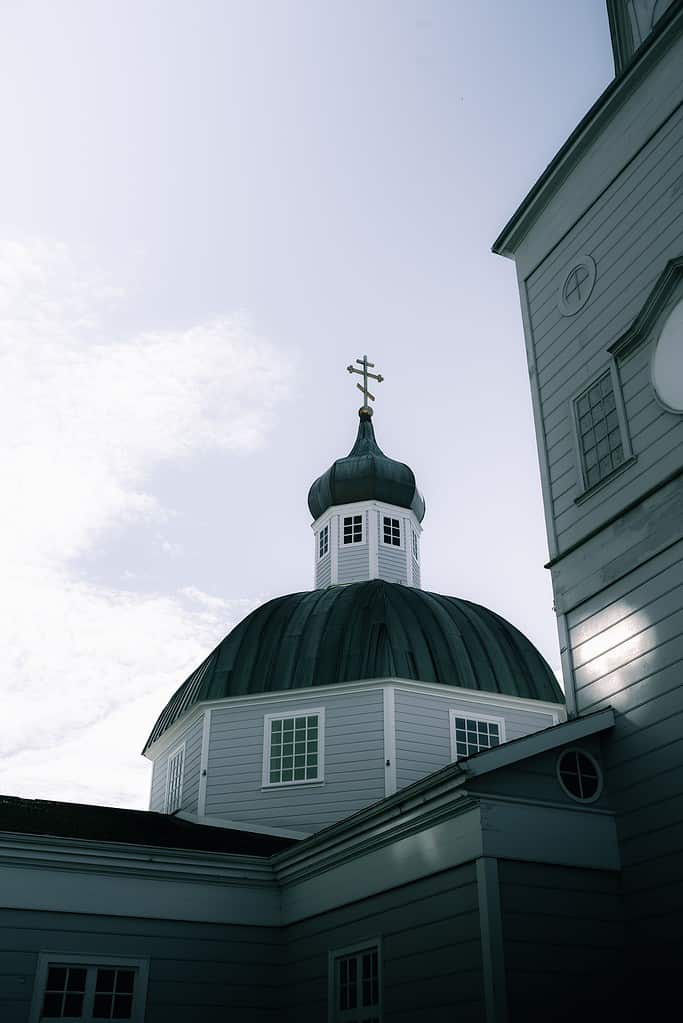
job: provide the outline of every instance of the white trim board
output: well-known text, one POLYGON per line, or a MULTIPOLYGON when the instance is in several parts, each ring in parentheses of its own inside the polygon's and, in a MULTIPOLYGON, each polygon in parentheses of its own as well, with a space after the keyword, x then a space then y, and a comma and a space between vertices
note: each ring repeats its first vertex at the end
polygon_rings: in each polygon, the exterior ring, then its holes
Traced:
POLYGON ((181 811, 173 816, 187 821, 191 823, 241 832, 302 840, 310 837, 313 832, 302 831, 285 828, 269 826, 254 822, 244 822, 218 817, 193 814, 181 811))
POLYGON ((551 714, 555 724, 566 720, 566 708, 564 704, 471 689, 439 683, 431 683, 396 677, 368 679, 285 691, 250 694, 196 703, 187 716, 179 719, 152 745, 143 753, 148 759, 154 760, 177 742, 176 736, 183 734, 205 710, 244 705, 257 705, 264 702, 275 704, 313 700, 318 701, 327 695, 356 693, 382 689, 388 684, 401 691, 448 696, 452 700, 460 702, 481 703, 505 710, 519 709, 551 714))
MULTIPOLYGON (((88 969, 107 968, 134 969, 137 973, 132 1006, 134 1011, 128 1019, 133 1023, 142 1023, 145 1015, 149 968, 149 958, 116 957, 95 954, 90 947, 86 947, 82 955, 57 951, 39 951, 34 983, 34 987, 28 1023, 39 1023, 41 1018, 42 998, 47 980, 48 969, 49 965, 81 966, 88 969)), ((94 992, 94 978, 86 979, 86 1005, 92 1001, 94 992)), ((88 1014, 78 1018, 92 1019, 92 1015, 88 1014)))

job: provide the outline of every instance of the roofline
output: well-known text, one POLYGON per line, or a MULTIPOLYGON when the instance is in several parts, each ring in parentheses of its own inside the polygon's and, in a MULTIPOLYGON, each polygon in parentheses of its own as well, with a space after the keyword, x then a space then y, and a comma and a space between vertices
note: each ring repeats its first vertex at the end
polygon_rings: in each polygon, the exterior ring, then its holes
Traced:
POLYGON ((152 743, 148 743, 142 750, 142 755, 149 759, 154 759, 176 743, 185 730, 196 722, 205 710, 263 702, 285 702, 310 697, 324 696, 342 692, 349 693, 379 689, 389 686, 438 695, 451 696, 464 701, 490 703, 511 709, 522 707, 549 713, 559 717, 566 713, 566 703, 554 702, 483 690, 478 690, 445 684, 390 676, 382 678, 363 679, 288 690, 268 691, 200 701, 192 705, 187 714, 179 718, 152 743))
POLYGON ((177 811, 173 816, 193 824, 215 828, 244 832, 250 834, 255 834, 301 840, 309 838, 313 832, 296 830, 253 823, 248 823, 217 817, 195 814, 183 811, 177 811))
POLYGON ((576 718, 481 752, 465 760, 452 763, 341 821, 322 830, 300 844, 272 855, 271 860, 275 866, 280 880, 289 881, 329 867, 331 863, 348 854, 348 848, 370 841, 374 844, 395 840, 397 827, 408 831, 424 827, 427 822, 470 809, 479 802, 479 795, 466 790, 467 779, 481 776, 523 760, 610 729, 615 723, 614 711, 609 707, 581 718, 576 718), (396 823, 401 817, 405 819, 400 825, 396 823))
POLYGON ((678 21, 677 30, 683 30, 683 0, 678 1, 662 17, 646 42, 638 49, 637 53, 622 73, 613 79, 585 115, 529 191, 492 245, 492 253, 512 258, 516 249, 531 227, 537 215, 547 203, 553 193, 569 174, 573 166, 601 129, 602 125, 636 88, 661 50, 668 45, 667 30, 678 21))

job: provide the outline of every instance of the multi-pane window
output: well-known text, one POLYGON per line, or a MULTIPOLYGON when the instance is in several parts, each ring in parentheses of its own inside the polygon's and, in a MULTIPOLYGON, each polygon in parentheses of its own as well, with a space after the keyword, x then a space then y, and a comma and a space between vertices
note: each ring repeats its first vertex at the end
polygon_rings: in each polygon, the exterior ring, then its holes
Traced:
POLYGON ((55 962, 47 964, 44 987, 41 994, 40 1020, 61 1019, 81 1020, 87 1022, 94 1020, 135 1020, 138 971, 130 966, 109 966, 77 965, 55 962))
POLYGON ((167 771, 166 802, 165 808, 167 813, 172 813, 181 807, 184 765, 184 746, 182 746, 169 757, 167 771))
POLYGON ((359 513, 358 515, 346 516, 343 519, 343 544, 348 544, 363 543, 363 516, 359 513))
POLYGON ((400 547, 401 543, 400 520, 389 516, 383 516, 383 538, 384 544, 396 546, 400 547))
POLYGON ((418 539, 415 530, 412 530, 412 551, 413 557, 417 562, 419 559, 419 552, 418 539))
POLYGON ((329 525, 325 525, 319 532, 318 537, 318 553, 320 559, 328 553, 329 547, 329 525))
POLYGON ((334 1007, 333 1020, 337 1023, 380 1023, 381 998, 378 947, 372 946, 347 954, 340 955, 334 958, 334 1007))
POLYGON ((268 754, 264 780, 268 784, 281 784, 320 780, 322 776, 322 712, 311 713, 274 718, 266 718, 266 741, 268 754))
POLYGON ((624 461, 624 452, 611 374, 609 370, 576 399, 574 403, 579 444, 586 487, 591 487, 607 476, 624 461))
POLYGON ((501 722, 453 715, 455 759, 468 756, 486 749, 499 745, 503 738, 501 722))

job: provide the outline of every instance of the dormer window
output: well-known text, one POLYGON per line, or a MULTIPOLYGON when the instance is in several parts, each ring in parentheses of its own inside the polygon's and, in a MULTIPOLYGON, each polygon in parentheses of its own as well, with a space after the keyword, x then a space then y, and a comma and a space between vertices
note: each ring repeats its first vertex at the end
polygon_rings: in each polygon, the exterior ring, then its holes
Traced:
POLYGON ((319 532, 319 537, 318 554, 319 558, 323 558, 329 551, 329 525, 325 525, 319 532))
POLYGON ((387 516, 383 516, 383 542, 387 545, 401 547, 401 531, 399 519, 387 516))
POLYGON ((343 519, 343 545, 363 543, 363 516, 359 514, 358 515, 346 516, 343 519))

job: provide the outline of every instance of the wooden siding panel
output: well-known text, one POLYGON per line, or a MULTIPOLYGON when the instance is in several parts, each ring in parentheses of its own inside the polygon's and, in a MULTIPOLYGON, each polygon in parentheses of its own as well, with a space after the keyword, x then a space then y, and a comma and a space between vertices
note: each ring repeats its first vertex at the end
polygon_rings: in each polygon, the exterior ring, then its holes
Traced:
POLYGON ((426 879, 297 923, 286 929, 290 1017, 300 1023, 316 1023, 326 1018, 328 985, 328 953, 381 936, 384 989, 383 1020, 387 1023, 415 1019, 416 1013, 428 1012, 430 1021, 452 1018, 452 1012, 457 1007, 459 1019, 480 1019, 483 998, 477 890, 474 866, 469 864, 426 879))
MULTIPOLYGON (((379 578, 392 582, 403 583, 407 583, 407 564, 406 551, 398 548, 392 548, 382 543, 380 538, 378 553, 378 568, 379 578)), ((405 523, 402 521, 402 528, 405 532, 405 523)))
POLYGON ((620 958, 623 946, 623 929, 618 875, 607 872, 511 861, 499 861, 499 874, 510 1019, 547 1020, 550 1005, 552 1019, 595 1018, 596 1005, 608 1004, 618 991, 620 958), (561 1004, 557 1002, 558 987, 562 989, 561 1004), (587 1018, 578 1014, 586 1009, 587 1018))
MULTIPOLYGON (((331 585, 331 555, 329 552, 324 557, 316 561, 316 588, 323 588, 331 585)), ((316 549, 316 558, 317 556, 317 547, 316 549)))
POLYGON ((608 361, 607 348, 632 322, 669 259, 683 252, 683 191, 680 187, 680 166, 683 159, 683 108, 679 108, 526 282, 539 386, 559 550, 566 548, 621 506, 681 464, 683 421, 660 409, 649 384, 649 350, 632 353, 622 364, 625 403, 630 433, 637 462, 578 506, 574 503, 581 486, 571 422, 571 399, 608 361), (562 317, 557 307, 557 294, 562 276, 573 254, 589 250, 598 264, 598 278, 588 305, 574 317, 562 317))
MULTIPOLYGON (((224 1020, 226 1009, 238 1010, 245 1023, 259 1023, 272 1020, 274 1011, 279 1008, 284 977, 280 934, 275 929, 190 923, 183 921, 135 920, 124 918, 9 910, 0 912, 0 974, 10 965, 21 982, 22 997, 13 1004, 14 1018, 26 1022, 33 992, 38 953, 44 950, 82 954, 84 962, 96 962, 98 956, 117 956, 149 959, 150 967, 145 1023, 183 1023, 189 1018, 218 1023, 224 1020)), ((12 1019, 3 990, 0 994, 3 1021, 12 1019)))
MULTIPOLYGON (((338 573, 339 584, 369 579, 369 550, 368 543, 352 545, 341 546, 339 550, 338 573)), ((340 525, 340 531, 344 528, 340 525)))
POLYGON ((302 694, 296 703, 263 701, 231 707, 218 707, 213 709, 207 777, 206 813, 245 822, 253 822, 312 831, 338 820, 384 796, 384 744, 382 691, 376 690, 357 694, 302 694), (325 707, 324 779, 322 783, 263 788, 262 780, 264 715, 310 709, 325 707))
POLYGON ((450 725, 449 711, 451 707, 464 716, 489 718, 496 717, 505 719, 505 733, 507 741, 549 726, 553 723, 552 713, 544 711, 532 711, 525 708, 513 709, 496 707, 484 702, 480 703, 458 700, 457 695, 417 694, 396 687, 395 699, 397 786, 401 788, 448 764, 451 758, 450 725))

